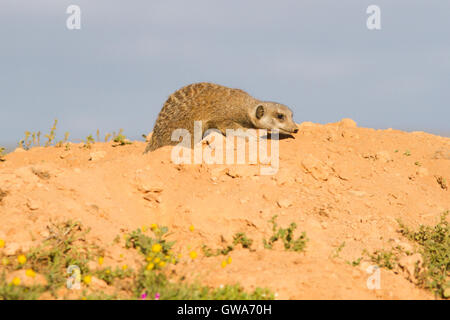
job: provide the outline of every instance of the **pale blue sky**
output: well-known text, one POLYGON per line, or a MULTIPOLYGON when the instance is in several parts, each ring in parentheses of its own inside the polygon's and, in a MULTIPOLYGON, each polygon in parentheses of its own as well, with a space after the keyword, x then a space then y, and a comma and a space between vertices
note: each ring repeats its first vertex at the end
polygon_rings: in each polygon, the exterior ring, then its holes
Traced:
POLYGON ((59 119, 59 133, 71 132, 71 138, 76 141, 100 129, 102 134, 123 128, 129 137, 138 138, 152 129, 157 115, 168 95, 177 89, 192 82, 207 81, 244 89, 257 98, 281 102, 293 108, 295 121, 333 122, 345 117, 353 118, 360 126, 409 130, 421 130, 446 135, 450 135, 450 2, 438 0, 413 1, 312 0, 308 1, 226 0, 164 0, 139 1, 89 0, 0 0, 0 145, 13 145, 22 138, 25 130, 48 131, 55 117, 59 119), (369 31, 366 27, 366 7, 371 4, 380 5, 382 15, 382 31, 369 31), (71 4, 80 5, 82 12, 82 29, 77 31, 66 30, 66 8, 71 4))

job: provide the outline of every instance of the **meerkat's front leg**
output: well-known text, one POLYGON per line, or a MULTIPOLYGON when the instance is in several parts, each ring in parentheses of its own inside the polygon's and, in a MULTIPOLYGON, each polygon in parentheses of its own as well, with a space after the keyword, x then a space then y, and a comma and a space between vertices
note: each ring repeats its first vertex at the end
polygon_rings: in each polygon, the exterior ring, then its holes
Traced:
POLYGON ((236 122, 231 120, 226 120, 216 124, 216 129, 218 129, 225 137, 227 129, 230 130, 234 130, 236 131, 240 129, 245 130, 245 129, 243 126, 236 122))

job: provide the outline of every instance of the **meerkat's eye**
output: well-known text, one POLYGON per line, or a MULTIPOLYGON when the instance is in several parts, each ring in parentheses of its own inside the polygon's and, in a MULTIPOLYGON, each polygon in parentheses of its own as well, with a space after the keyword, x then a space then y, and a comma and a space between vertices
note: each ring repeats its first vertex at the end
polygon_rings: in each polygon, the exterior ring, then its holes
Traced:
POLYGON ((284 120, 285 116, 284 114, 279 113, 277 116, 278 119, 280 120, 284 120))

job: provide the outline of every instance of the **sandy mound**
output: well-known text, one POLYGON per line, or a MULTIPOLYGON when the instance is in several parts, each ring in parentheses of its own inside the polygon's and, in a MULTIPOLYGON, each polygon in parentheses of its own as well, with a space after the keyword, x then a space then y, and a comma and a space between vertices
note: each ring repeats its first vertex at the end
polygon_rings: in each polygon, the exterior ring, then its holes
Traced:
POLYGON ((171 232, 170 239, 176 241, 175 249, 187 257, 192 249, 199 253, 196 260, 187 260, 173 268, 177 275, 200 280, 204 284, 216 287, 237 282, 247 289, 266 287, 276 293, 278 299, 342 298, 425 299, 434 297, 432 293, 418 288, 402 274, 381 270, 381 289, 369 290, 366 284, 369 275, 364 264, 355 267, 348 263, 357 260, 365 249, 369 252, 405 241, 398 233, 398 219, 411 226, 436 224, 442 212, 450 209, 450 190, 446 183, 450 178, 450 139, 421 132, 408 133, 395 130, 377 130, 357 127, 350 119, 335 124, 321 125, 304 122, 295 138, 280 140, 280 165, 276 175, 260 175, 253 165, 176 165, 170 162, 171 147, 166 147, 144 156, 145 143, 139 142, 113 148, 111 143, 96 143, 89 149, 73 143, 68 151, 65 147, 36 147, 28 151, 18 150, 7 155, 4 162, 0 162, 0 239, 6 240, 5 254, 13 254, 36 245, 46 237, 45 231, 49 221, 73 219, 93 229, 87 237, 106 248, 105 265, 137 264, 137 257, 123 253, 123 244, 112 245, 114 239, 142 226, 154 223, 168 226, 171 232), (309 240, 304 252, 286 251, 276 244, 272 250, 265 249, 262 240, 272 236, 272 226, 268 221, 277 214, 277 224, 287 226, 292 222, 297 223, 296 236, 305 231, 309 240), (225 243, 230 243, 237 232, 243 232, 253 240, 252 251, 239 247, 228 253, 233 261, 224 268, 220 265, 224 256, 206 257, 200 248, 206 243, 212 249, 222 248, 225 243))

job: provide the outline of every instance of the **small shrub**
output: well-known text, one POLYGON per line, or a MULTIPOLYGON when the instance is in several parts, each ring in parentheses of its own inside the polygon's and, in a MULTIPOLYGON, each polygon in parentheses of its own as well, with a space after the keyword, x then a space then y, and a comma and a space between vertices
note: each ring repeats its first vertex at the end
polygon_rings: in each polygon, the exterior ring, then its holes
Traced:
POLYGON ((277 214, 268 222, 272 223, 272 228, 273 234, 268 240, 264 239, 263 241, 264 247, 268 249, 272 249, 275 241, 282 240, 286 250, 300 252, 305 250, 306 244, 308 240, 304 231, 296 240, 293 234, 297 226, 294 222, 290 224, 288 228, 284 228, 278 227, 278 224, 276 222, 277 214))
POLYGON ((236 245, 241 244, 243 248, 245 248, 250 249, 253 242, 253 240, 246 237, 245 233, 236 233, 233 238, 233 245, 236 245))
POLYGON ((420 271, 416 270, 416 276, 419 281, 419 286, 429 289, 444 298, 450 298, 445 296, 445 292, 450 290, 450 226, 446 219, 449 213, 448 211, 441 215, 440 221, 433 227, 421 225, 417 231, 411 230, 402 223, 399 222, 401 228, 400 231, 403 236, 419 245, 419 251, 423 258, 424 262, 424 268, 420 271))

